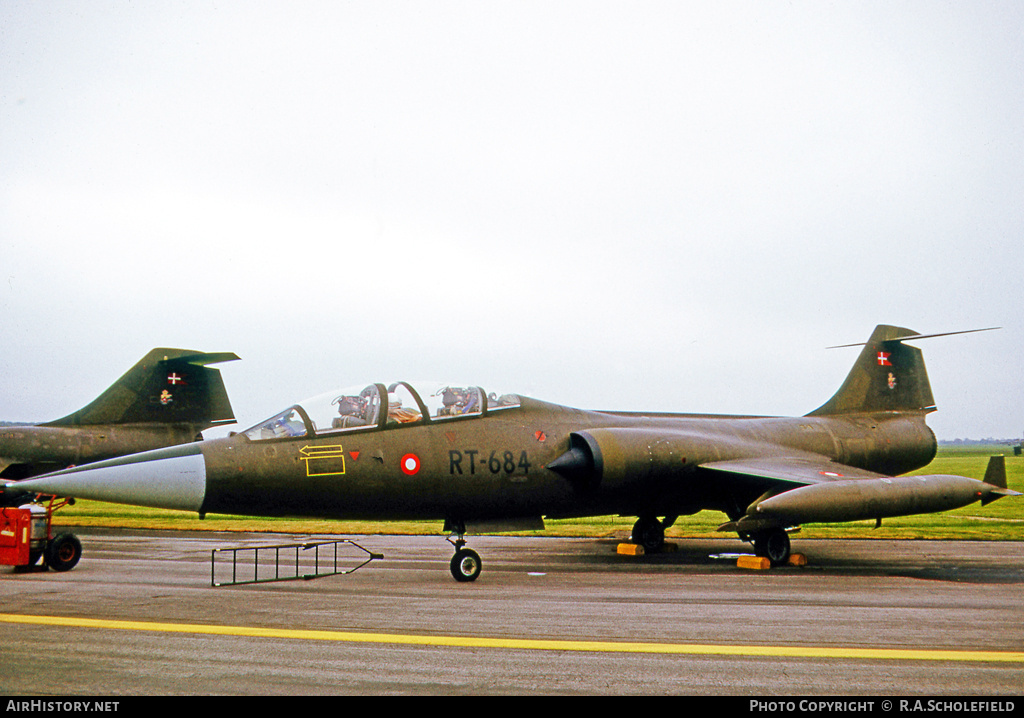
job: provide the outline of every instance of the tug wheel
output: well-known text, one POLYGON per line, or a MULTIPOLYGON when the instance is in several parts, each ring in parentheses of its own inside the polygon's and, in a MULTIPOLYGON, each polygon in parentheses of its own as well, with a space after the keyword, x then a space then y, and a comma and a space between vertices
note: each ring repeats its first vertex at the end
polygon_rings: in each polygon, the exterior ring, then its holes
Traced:
POLYGON ((47 543, 45 551, 45 562, 52 570, 60 572, 71 570, 80 560, 82 553, 81 543, 75 535, 70 533, 61 533, 47 543))

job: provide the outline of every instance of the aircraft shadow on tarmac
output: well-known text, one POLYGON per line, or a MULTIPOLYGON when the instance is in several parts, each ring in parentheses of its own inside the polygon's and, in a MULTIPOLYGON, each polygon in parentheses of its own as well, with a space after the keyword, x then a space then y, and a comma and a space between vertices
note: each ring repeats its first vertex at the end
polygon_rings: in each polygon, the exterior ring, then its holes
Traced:
MULTIPOLYGON (((805 566, 784 566, 758 571, 737 568, 737 558, 744 554, 753 556, 754 552, 727 540, 685 539, 670 540, 670 550, 638 556, 625 556, 617 553, 618 539, 598 539, 594 551, 564 557, 565 562, 606 569, 638 572, 692 570, 777 576, 813 575, 818 576, 848 576, 852 574, 877 577, 884 576, 976 584, 1024 584, 1024 568, 1019 560, 1008 564, 994 557, 978 556, 969 551, 960 554, 950 549, 950 542, 930 542, 887 540, 805 540, 795 549, 806 555, 808 562, 805 566), (928 550, 937 546, 944 550, 928 550)), ((551 561, 563 558, 549 555, 551 561)))

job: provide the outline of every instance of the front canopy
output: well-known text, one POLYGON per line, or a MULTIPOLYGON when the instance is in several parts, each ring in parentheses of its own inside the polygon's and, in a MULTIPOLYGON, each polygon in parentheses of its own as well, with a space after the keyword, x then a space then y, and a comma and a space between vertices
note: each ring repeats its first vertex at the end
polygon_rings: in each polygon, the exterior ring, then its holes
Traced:
POLYGON ((418 389, 406 382, 398 382, 388 385, 377 383, 324 393, 301 402, 243 432, 251 440, 317 435, 347 431, 380 429, 391 426, 448 421, 482 416, 489 413, 519 406, 519 397, 513 394, 486 393, 478 386, 446 384, 420 384, 418 389))

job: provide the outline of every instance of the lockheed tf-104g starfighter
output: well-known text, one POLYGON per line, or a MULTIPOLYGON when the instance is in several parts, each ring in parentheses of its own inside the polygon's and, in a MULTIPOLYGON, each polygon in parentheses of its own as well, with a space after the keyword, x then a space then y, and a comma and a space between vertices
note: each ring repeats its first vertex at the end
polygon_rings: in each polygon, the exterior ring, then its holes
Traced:
POLYGON ((1005 473, 993 464, 984 481, 953 475, 898 476, 929 464, 938 445, 924 418, 935 407, 920 350, 904 342, 927 337, 907 329, 884 325, 876 327, 840 390, 821 407, 799 418, 584 411, 468 385, 414 388, 410 383, 372 384, 326 394, 293 406, 246 431, 221 439, 157 450, 67 470, 25 482, 24 488, 48 494, 206 513, 375 520, 443 520, 455 549, 450 571, 458 581, 474 581, 481 569, 480 557, 465 545, 466 529, 488 521, 540 527, 543 519, 617 514, 637 517, 632 540, 653 551, 663 544, 665 530, 680 517, 706 508, 721 511, 730 519, 721 527, 754 544, 756 553, 778 564, 790 556, 789 533, 803 523, 863 520, 946 510, 1017 493, 1006 488, 1005 473))

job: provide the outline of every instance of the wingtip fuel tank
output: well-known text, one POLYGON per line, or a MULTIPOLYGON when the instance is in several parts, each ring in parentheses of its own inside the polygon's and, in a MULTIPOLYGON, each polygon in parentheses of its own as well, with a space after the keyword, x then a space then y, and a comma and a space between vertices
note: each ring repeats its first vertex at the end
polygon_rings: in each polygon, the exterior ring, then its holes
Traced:
POLYGON ((824 482, 795 488, 759 501, 747 509, 747 517, 762 519, 769 518, 780 524, 792 524, 852 521, 939 512, 963 507, 978 501, 985 503, 1016 493, 972 478, 956 475, 936 474, 824 482))

